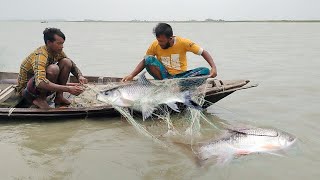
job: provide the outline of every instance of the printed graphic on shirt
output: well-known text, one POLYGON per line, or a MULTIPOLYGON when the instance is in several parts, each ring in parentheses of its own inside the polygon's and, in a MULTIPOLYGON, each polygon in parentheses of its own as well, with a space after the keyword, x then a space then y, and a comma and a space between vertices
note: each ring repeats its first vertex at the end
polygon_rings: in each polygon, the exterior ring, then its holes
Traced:
POLYGON ((166 66, 171 67, 170 58, 171 57, 161 57, 161 61, 165 67, 166 66))
POLYGON ((172 54, 171 57, 171 62, 172 68, 177 70, 181 70, 180 57, 180 55, 178 54, 172 54))

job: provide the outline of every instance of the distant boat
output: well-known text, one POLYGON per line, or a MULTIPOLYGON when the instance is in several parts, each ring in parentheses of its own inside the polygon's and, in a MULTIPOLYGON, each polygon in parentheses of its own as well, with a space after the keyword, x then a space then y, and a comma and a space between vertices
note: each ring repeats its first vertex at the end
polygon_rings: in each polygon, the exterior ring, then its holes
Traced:
POLYGON ((41 23, 48 23, 48 21, 41 21, 41 23))

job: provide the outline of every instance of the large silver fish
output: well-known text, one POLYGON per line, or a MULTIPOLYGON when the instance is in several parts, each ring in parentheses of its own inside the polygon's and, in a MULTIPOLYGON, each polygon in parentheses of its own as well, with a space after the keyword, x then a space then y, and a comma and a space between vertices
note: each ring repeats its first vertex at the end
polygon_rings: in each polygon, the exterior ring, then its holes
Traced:
POLYGON ((288 133, 281 131, 273 129, 255 128, 247 128, 243 129, 235 129, 229 130, 228 134, 222 138, 218 139, 212 140, 206 143, 198 144, 195 152, 197 156, 197 162, 201 165, 205 164, 206 161, 211 160, 216 160, 217 164, 223 165, 231 161, 234 157, 256 153, 265 153, 277 155, 277 151, 284 150, 291 146, 294 142, 295 144, 296 138, 288 133))
POLYGON ((189 107, 197 109, 202 110, 202 107, 192 100, 191 96, 189 91, 185 91, 181 92, 178 86, 160 85, 156 85, 147 80, 145 76, 145 72, 144 71, 137 81, 129 84, 123 85, 117 87, 102 91, 97 94, 97 100, 117 106, 124 107, 129 107, 137 111, 141 111, 144 119, 148 118, 159 106, 165 104, 175 111, 179 113, 179 109, 176 103, 182 103, 189 107))

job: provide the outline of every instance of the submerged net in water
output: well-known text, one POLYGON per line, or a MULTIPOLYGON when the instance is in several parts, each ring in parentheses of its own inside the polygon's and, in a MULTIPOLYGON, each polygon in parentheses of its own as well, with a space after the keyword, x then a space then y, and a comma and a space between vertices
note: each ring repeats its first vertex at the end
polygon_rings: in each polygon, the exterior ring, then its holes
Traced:
MULTIPOLYGON (((189 108, 181 108, 185 106, 180 103, 178 107, 181 112, 172 115, 173 110, 169 107, 160 103, 148 121, 143 121, 135 116, 126 108, 118 106, 112 102, 109 102, 116 110, 120 112, 135 129, 141 134, 152 139, 159 144, 164 145, 164 143, 158 139, 164 137, 180 136, 189 139, 192 144, 194 140, 201 136, 202 125, 205 128, 216 128, 213 122, 206 117, 202 111, 188 107, 189 108)), ((177 98, 179 93, 186 92, 191 96, 192 100, 201 106, 206 101, 204 99, 207 86, 207 82, 205 77, 195 77, 191 78, 187 78, 175 79, 152 81, 153 87, 151 91, 144 92, 143 97, 135 102, 135 106, 147 106, 152 105, 164 99, 177 98), (177 96, 173 95, 177 93, 177 96)), ((71 107, 92 107, 105 105, 107 103, 98 101, 96 98, 97 93, 103 90, 114 88, 120 85, 124 85, 125 84, 113 83, 107 83, 109 84, 97 85, 90 84, 86 86, 86 90, 81 95, 73 97, 71 107)), ((138 82, 130 82, 134 84, 138 82)))

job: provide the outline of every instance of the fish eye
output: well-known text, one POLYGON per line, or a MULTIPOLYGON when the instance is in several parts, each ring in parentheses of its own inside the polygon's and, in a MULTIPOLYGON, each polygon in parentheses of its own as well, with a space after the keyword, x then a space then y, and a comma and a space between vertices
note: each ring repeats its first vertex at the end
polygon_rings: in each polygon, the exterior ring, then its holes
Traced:
POLYGON ((289 139, 290 143, 291 142, 295 140, 295 137, 290 136, 289 139))

